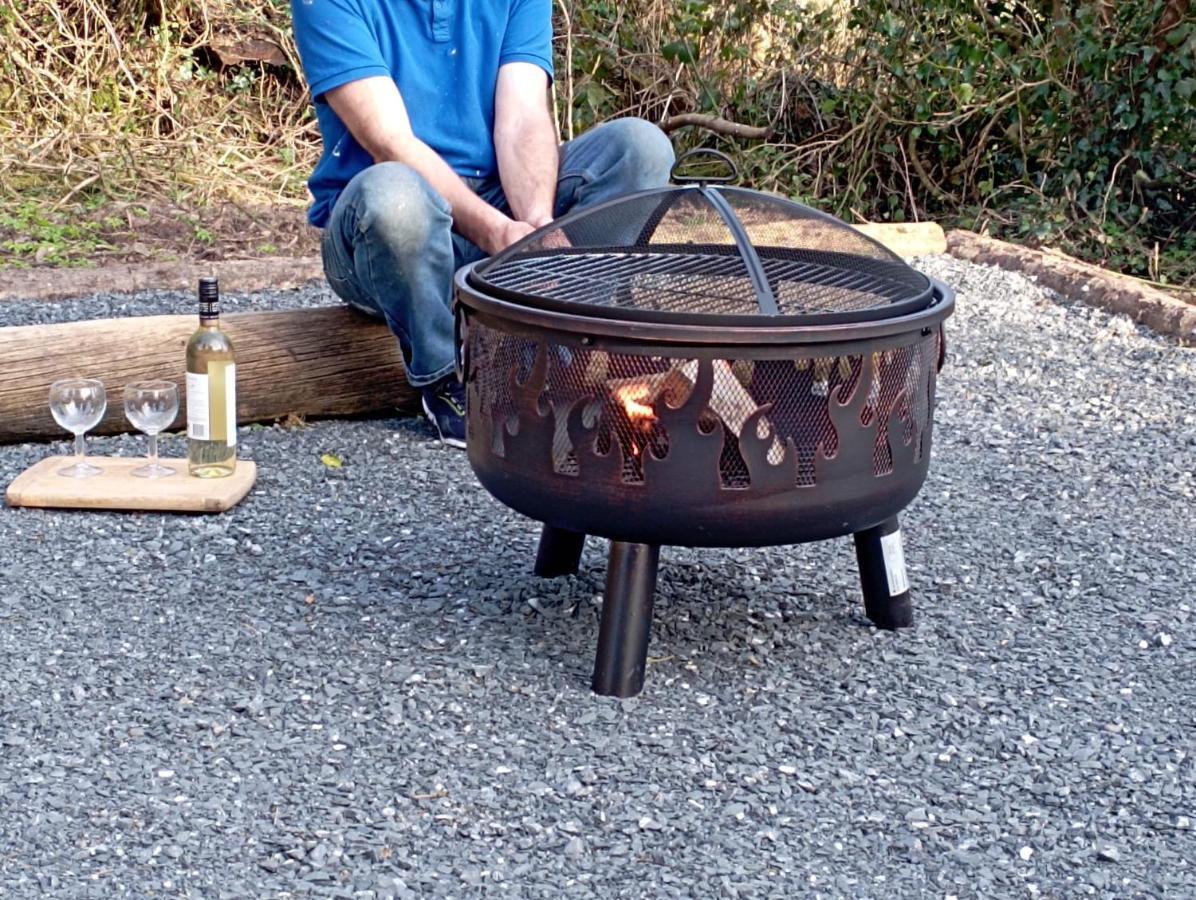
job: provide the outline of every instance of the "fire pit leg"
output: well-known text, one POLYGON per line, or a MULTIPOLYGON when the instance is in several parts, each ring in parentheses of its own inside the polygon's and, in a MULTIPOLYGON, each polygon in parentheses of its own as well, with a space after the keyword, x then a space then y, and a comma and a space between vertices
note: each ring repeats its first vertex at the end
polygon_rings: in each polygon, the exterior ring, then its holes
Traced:
POLYGON ((659 546, 611 541, 606 585, 592 686, 596 694, 626 698, 638 694, 643 688, 652 616, 652 605, 659 555, 659 546))
POLYGON ((534 571, 538 577, 554 577, 577 574, 585 540, 585 534, 559 528, 545 524, 542 530, 534 571))
POLYGON ((856 552, 867 616, 878 628, 893 629, 912 626, 913 617, 898 518, 894 517, 879 525, 854 534, 856 552))

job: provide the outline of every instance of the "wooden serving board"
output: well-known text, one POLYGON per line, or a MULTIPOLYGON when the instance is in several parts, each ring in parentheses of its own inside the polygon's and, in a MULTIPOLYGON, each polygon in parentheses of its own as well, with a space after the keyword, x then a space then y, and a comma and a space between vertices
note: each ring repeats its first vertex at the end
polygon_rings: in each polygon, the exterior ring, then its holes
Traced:
POLYGON ((101 475, 80 479, 60 476, 57 471, 73 463, 74 457, 53 456, 42 460, 19 475, 7 488, 6 499, 10 506, 127 510, 197 512, 213 513, 228 510, 246 496, 256 480, 256 465, 253 461, 238 460, 233 475, 224 478, 204 479, 188 476, 186 459, 160 458, 159 463, 175 468, 179 474, 163 478, 150 479, 129 475, 132 470, 146 463, 146 458, 87 457, 87 462, 102 469, 101 475))

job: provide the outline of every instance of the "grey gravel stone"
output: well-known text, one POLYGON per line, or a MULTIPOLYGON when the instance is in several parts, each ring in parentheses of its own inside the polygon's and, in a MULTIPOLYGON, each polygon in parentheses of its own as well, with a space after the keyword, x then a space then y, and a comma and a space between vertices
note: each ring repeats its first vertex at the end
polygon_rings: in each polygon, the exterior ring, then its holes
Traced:
MULTIPOLYGON (((605 569, 602 542, 589 540, 579 576, 545 582, 530 575, 538 527, 498 505, 476 484, 463 454, 440 450, 419 420, 320 423, 243 430, 241 453, 260 464, 259 484, 240 506, 217 518, 0 508, 0 897, 81 897, 647 897, 1194 896, 1196 776, 1192 737, 1196 528, 1196 355, 1099 311, 1052 297, 1023 277, 940 257, 922 265, 958 288, 927 485, 902 517, 918 624, 893 634, 866 625, 849 540, 775 549, 663 550, 646 692, 633 703, 594 697, 588 688, 605 569), (335 473, 319 461, 329 451, 346 461, 335 473)), ((192 309, 188 294, 0 306, 5 322, 192 309)), ((0 481, 66 446, 62 443, 0 447, 0 481)), ((247 297, 259 305, 331 303, 323 291, 247 297)), ((130 436, 93 440, 96 453, 141 454, 143 441, 130 436)))
MULTIPOLYGON (((104 293, 50 302, 41 300, 25 301, 18 299, 0 301, 0 326, 14 325, 51 324, 82 320, 168 314, 194 314, 198 308, 195 291, 163 291, 165 292, 104 293)), ((226 291, 221 295, 221 313, 276 309, 299 309, 336 305, 342 303, 326 285, 314 283, 299 290, 245 293, 226 291)))

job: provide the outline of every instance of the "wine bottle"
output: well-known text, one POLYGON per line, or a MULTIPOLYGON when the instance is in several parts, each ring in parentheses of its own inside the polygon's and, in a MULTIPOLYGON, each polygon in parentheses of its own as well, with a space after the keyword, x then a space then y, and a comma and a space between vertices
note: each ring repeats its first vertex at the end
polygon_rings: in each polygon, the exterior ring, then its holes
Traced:
POLYGON ((206 277, 199 280, 199 327, 189 340, 186 349, 186 400, 189 474, 203 478, 226 477, 235 471, 237 428, 234 350, 231 341, 219 328, 219 299, 218 282, 215 277, 206 277))

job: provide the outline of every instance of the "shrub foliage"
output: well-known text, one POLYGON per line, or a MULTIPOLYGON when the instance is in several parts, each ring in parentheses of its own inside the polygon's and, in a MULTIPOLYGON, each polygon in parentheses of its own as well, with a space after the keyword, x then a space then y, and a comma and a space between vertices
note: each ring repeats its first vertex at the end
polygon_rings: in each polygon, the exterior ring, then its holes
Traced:
POLYGON ((740 157, 756 185, 813 198, 843 216, 879 219, 935 218, 1035 242, 1051 242, 1127 271, 1189 285, 1196 283, 1196 27, 1187 0, 1139 0, 1135 3, 996 0, 858 0, 845 4, 688 1, 650 4, 649 16, 625 16, 620 5, 589 0, 574 18, 574 116, 581 124, 629 111, 659 119, 677 111, 700 111, 771 128, 771 138, 749 145, 722 142, 740 157))

